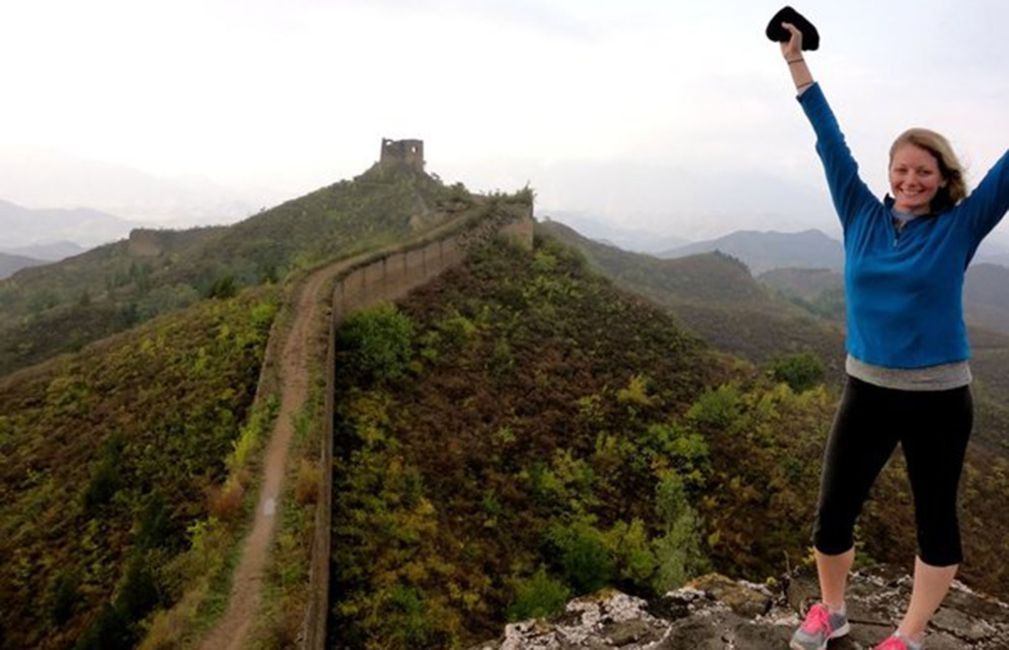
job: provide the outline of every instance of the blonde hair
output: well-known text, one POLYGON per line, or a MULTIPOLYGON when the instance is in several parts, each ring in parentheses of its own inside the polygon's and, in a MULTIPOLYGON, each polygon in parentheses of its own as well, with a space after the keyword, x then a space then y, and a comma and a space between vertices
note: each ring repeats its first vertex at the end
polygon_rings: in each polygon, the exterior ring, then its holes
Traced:
POLYGON ((945 182, 944 186, 939 188, 929 207, 934 214, 950 209, 967 196, 967 187, 964 175, 964 169, 946 138, 937 132, 923 128, 911 128, 899 135, 890 148, 889 159, 891 167, 897 149, 906 144, 911 144, 927 151, 936 159, 940 173, 945 182))

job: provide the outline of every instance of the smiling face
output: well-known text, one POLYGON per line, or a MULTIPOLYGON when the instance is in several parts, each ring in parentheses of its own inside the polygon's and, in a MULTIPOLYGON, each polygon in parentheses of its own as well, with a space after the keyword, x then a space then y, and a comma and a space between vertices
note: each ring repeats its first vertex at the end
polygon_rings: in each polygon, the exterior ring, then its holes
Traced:
POLYGON ((904 143, 897 147, 893 153, 889 170, 891 193, 895 200, 894 206, 897 210, 918 215, 927 214, 930 210, 931 203, 939 189, 946 185, 946 180, 942 175, 936 157, 927 150, 911 143, 904 143))

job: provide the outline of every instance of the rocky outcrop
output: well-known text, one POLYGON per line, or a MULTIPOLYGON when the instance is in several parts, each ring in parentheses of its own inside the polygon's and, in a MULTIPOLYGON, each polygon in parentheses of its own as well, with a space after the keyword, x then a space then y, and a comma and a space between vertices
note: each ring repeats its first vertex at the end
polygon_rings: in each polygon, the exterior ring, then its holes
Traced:
MULTIPOLYGON (((503 638, 476 646, 471 650, 493 650, 603 648, 683 650, 780 650, 787 648, 792 632, 800 622, 799 614, 819 597, 814 572, 801 571, 772 584, 759 585, 711 574, 651 601, 608 589, 570 602, 564 613, 552 619, 525 621, 507 625, 503 638)), ((886 565, 853 573, 848 594, 849 618, 852 624, 851 634, 830 644, 830 650, 862 650, 871 648, 893 630, 910 596, 911 577, 886 565)), ((929 628, 928 650, 985 649, 1009 649, 1009 605, 974 592, 957 581, 929 628)))

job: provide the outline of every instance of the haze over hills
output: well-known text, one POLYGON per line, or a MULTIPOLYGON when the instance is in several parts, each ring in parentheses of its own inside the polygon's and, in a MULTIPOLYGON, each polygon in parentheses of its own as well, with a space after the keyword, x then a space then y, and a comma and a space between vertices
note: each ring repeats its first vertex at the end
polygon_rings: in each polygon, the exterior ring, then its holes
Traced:
POLYGON ((627 228, 615 225, 601 218, 578 212, 553 210, 542 216, 545 221, 557 221, 572 228, 586 237, 630 251, 653 254, 690 244, 688 239, 676 235, 662 234, 647 230, 627 228))
POLYGON ((14 255, 0 251, 0 279, 6 278, 21 269, 41 265, 47 263, 46 261, 19 255, 14 255))
MULTIPOLYGON (((576 213, 553 211, 545 218, 561 222, 573 228, 584 236, 628 251, 647 253, 664 258, 672 258, 719 250, 744 262, 755 275, 777 268, 824 268, 839 271, 843 268, 843 247, 841 241, 817 228, 798 231, 773 231, 737 230, 716 238, 690 242, 680 237, 648 231, 629 229, 576 213)), ((1001 228, 984 240, 975 257, 974 263, 992 263, 1009 267, 1009 242, 1001 228)))
POLYGON ((843 250, 840 242, 815 229, 811 229, 802 232, 790 233, 771 231, 738 231, 716 239, 694 243, 661 253, 659 257, 668 259, 718 250, 743 261, 754 275, 771 269, 787 267, 824 268, 836 270, 843 268, 843 250))
POLYGON ((88 208, 58 209, 32 209, 0 199, 0 250, 10 250, 16 248, 67 240, 87 248, 124 238, 132 229, 140 226, 142 222, 125 220, 108 213, 88 208))
POLYGON ((277 192, 258 190, 238 191, 222 187, 204 178, 164 178, 123 165, 85 159, 49 149, 2 147, 0 151, 0 197, 19 204, 36 208, 73 208, 84 206, 153 225, 183 227, 204 224, 231 223, 283 199, 277 192))
POLYGON ((49 262, 57 261, 85 252, 86 248, 72 241, 63 240, 17 247, 0 249, 1 252, 28 257, 49 262))

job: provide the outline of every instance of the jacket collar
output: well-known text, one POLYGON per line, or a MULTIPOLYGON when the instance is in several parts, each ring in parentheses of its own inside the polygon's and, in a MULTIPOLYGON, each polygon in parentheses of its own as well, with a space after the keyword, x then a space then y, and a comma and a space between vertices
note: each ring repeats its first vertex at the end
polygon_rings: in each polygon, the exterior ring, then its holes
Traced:
MULTIPOLYGON (((895 204, 895 200, 888 192, 884 197, 883 202, 888 211, 892 211, 895 204)), ((933 218, 939 216, 939 213, 930 212, 922 215, 916 215, 916 218, 933 218)))

